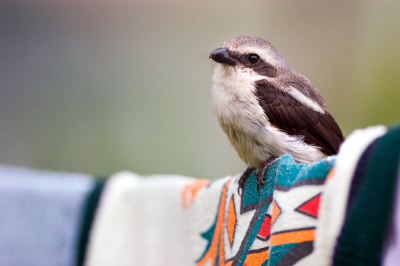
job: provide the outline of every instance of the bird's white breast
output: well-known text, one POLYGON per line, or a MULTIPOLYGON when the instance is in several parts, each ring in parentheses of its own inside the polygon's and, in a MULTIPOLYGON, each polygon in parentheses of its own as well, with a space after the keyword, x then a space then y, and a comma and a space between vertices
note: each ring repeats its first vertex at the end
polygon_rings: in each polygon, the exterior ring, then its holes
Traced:
POLYGON ((220 64, 217 64, 214 68, 212 94, 212 105, 215 113, 222 128, 227 135, 242 160, 249 165, 258 168, 262 166, 263 162, 271 157, 278 157, 284 154, 291 154, 297 162, 311 162, 323 158, 324 154, 316 147, 305 144, 300 137, 295 136, 291 136, 279 130, 271 125, 262 108, 259 104, 255 92, 254 82, 264 78, 247 69, 234 68, 220 64))

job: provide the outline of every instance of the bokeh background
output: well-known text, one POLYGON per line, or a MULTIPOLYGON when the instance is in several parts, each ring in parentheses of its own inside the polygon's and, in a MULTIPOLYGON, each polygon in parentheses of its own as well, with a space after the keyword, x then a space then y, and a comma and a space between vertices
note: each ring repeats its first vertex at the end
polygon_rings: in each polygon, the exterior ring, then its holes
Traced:
POLYGON ((216 178, 243 171, 245 167, 221 130, 212 112, 210 95, 212 63, 208 58, 209 53, 231 37, 245 34, 263 37, 279 49, 294 69, 306 76, 325 97, 328 108, 346 135, 355 129, 377 124, 392 124, 400 119, 400 1, 334 1, 204 0, 200 1, 166 0, 144 1, 20 0, 4 1, 0 1, 0 162, 37 168, 94 174, 105 174, 127 169, 143 174, 180 174, 203 178, 216 178))

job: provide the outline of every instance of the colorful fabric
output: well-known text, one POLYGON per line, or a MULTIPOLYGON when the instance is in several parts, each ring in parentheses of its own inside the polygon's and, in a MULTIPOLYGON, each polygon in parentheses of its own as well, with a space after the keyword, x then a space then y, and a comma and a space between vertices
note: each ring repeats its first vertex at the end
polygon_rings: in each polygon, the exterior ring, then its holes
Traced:
POLYGON ((325 180, 335 161, 335 157, 331 157, 316 163, 308 165, 298 165, 293 162, 282 165, 278 174, 274 194, 274 203, 272 211, 271 248, 269 266, 282 265, 309 265, 313 263, 314 259, 311 255, 313 250, 313 243, 315 236, 318 215, 319 213, 319 204, 323 190, 325 180))
POLYGON ((0 165, 0 265, 15 266, 37 265, 56 266, 71 266, 76 264, 77 249, 79 237, 78 233, 82 216, 82 211, 86 196, 92 187, 93 183, 92 179, 87 175, 79 174, 38 171, 22 168, 0 165))
MULTIPOLYGON (((209 229, 202 234, 208 244, 203 254, 197 261, 197 265, 245 265, 249 266, 262 265, 293 265, 298 262, 298 265, 307 265, 312 258, 307 257, 312 252, 319 201, 325 179, 334 162, 333 157, 310 165, 296 164, 291 156, 285 155, 272 167, 267 172, 266 184, 257 193, 257 182, 253 172, 246 182, 243 197, 238 196, 237 190, 239 175, 226 183, 222 192, 216 217, 209 229)), ((191 208, 197 208, 195 200, 191 208)), ((203 193, 208 193, 206 188, 203 193)))
POLYGON ((175 177, 157 176, 144 179, 132 173, 123 172, 111 177, 101 198, 91 234, 85 266, 102 265, 250 265, 306 265, 313 258, 309 258, 312 251, 320 197, 325 179, 334 162, 334 157, 312 164, 296 164, 291 156, 285 155, 267 171, 266 184, 257 191, 257 184, 254 173, 247 179, 242 198, 238 194, 238 182, 240 175, 214 181, 175 177))

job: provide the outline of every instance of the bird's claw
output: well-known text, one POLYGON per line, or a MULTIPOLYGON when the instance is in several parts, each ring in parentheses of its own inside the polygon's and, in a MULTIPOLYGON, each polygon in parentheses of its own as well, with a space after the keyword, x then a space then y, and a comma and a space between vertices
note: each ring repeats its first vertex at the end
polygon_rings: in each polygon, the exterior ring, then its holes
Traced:
MULTIPOLYGON (((275 164, 277 160, 277 158, 272 158, 274 159, 267 160, 264 162, 262 167, 258 169, 257 170, 255 175, 258 184, 257 185, 257 190, 259 194, 260 194, 259 190, 261 186, 265 185, 265 181, 266 173, 269 167, 275 164)), ((241 176, 238 182, 238 192, 239 196, 242 196, 242 192, 243 192, 246 180, 255 169, 256 168, 250 167, 249 166, 241 176)))
POLYGON ((257 187, 257 191, 260 195, 259 188, 264 185, 265 185, 266 171, 267 173, 268 168, 275 164, 276 163, 278 159, 276 158, 271 159, 273 160, 267 160, 264 162, 262 167, 256 171, 256 178, 258 183, 257 187))

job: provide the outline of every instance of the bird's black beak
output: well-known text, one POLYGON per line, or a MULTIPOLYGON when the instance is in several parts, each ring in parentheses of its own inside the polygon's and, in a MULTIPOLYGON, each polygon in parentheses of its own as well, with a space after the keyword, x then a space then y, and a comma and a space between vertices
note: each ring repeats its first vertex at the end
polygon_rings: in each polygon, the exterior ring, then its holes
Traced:
POLYGON ((215 50, 209 55, 209 59, 210 58, 216 62, 230 65, 231 66, 235 66, 236 64, 236 60, 235 60, 228 55, 228 50, 225 48, 219 48, 215 50))

